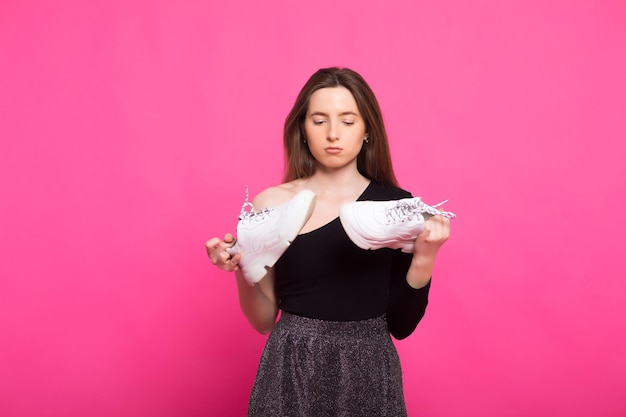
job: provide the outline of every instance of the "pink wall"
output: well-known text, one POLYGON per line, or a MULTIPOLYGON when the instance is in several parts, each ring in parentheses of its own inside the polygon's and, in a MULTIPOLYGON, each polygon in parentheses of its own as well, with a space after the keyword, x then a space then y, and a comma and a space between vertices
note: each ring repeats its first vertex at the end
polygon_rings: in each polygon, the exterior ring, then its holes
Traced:
POLYGON ((246 183, 254 193, 280 180, 282 166, 281 127, 298 89, 319 66, 345 65, 362 73, 379 96, 388 125, 397 172, 403 186, 430 202, 451 198, 448 208, 457 212, 452 238, 440 256, 426 319, 410 339, 396 343, 403 361, 408 408, 412 416, 626 416, 626 325, 624 237, 626 130, 626 4, 622 1, 458 1, 338 2, 74 1, 5 1, 0 7, 0 411, 2 417, 59 416, 243 416, 264 339, 248 326, 238 308, 233 278, 212 268, 204 253, 204 240, 234 229, 246 183))

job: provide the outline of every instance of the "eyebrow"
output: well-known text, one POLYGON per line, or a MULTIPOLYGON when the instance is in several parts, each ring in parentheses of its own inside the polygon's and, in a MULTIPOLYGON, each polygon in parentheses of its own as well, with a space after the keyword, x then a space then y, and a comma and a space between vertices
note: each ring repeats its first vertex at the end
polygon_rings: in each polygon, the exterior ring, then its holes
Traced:
MULTIPOLYGON (((323 116, 328 117, 330 116, 326 113, 318 111, 317 111, 310 113, 310 116, 323 116)), ((346 111, 341 113, 340 112, 339 116, 351 115, 358 116, 358 114, 352 111, 346 111)))

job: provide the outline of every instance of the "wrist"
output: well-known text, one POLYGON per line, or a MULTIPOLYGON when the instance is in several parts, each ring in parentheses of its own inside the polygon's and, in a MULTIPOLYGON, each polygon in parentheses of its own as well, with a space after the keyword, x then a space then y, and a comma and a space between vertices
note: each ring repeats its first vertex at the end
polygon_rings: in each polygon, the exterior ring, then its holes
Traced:
POLYGON ((410 286, 417 289, 421 288, 427 285, 431 278, 433 270, 435 257, 415 255, 414 256, 407 274, 407 281, 410 286))

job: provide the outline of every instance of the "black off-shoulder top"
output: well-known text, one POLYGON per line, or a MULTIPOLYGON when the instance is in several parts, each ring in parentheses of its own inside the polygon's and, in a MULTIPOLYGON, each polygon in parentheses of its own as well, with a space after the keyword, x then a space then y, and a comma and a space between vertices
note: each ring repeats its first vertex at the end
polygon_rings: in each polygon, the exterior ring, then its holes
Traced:
MULTIPOLYGON (((350 241, 338 217, 325 225, 309 233, 299 234, 275 265, 275 289, 280 309, 289 313, 311 318, 334 321, 348 321, 365 320, 386 314, 389 329, 394 338, 401 339, 411 334, 423 316, 427 305, 430 283, 422 289, 411 288, 406 281, 406 275, 413 255, 390 249, 363 250, 350 241)), ((399 188, 383 186, 372 181, 356 201, 376 201, 395 200, 411 197, 410 193, 399 188)))

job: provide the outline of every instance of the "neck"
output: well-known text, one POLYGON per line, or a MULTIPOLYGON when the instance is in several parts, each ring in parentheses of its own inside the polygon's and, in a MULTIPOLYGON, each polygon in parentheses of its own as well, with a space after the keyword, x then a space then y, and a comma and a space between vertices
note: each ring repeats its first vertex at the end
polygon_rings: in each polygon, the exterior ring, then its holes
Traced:
POLYGON ((315 174, 308 179, 309 187, 318 195, 322 196, 324 195, 340 197, 346 195, 350 196, 356 193, 360 193, 367 185, 370 181, 355 170, 343 170, 330 172, 322 170, 318 170, 315 174))

